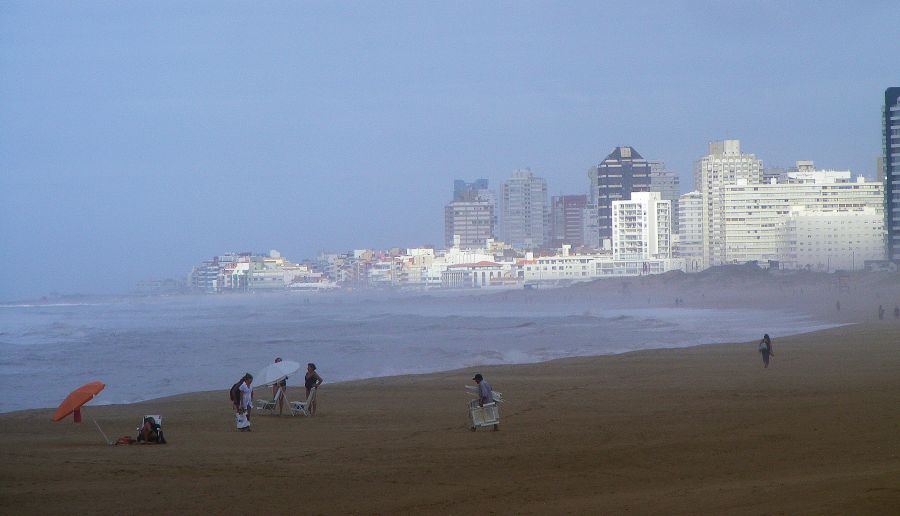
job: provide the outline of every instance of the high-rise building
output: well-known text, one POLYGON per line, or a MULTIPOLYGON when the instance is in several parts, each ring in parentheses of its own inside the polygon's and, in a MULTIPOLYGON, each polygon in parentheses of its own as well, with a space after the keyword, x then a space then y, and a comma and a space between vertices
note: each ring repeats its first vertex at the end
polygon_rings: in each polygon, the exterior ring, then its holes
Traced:
POLYGON ((833 268, 840 262, 858 268, 863 267, 863 259, 884 259, 883 223, 872 224, 872 217, 883 212, 883 184, 865 181, 861 175, 853 182, 850 171, 817 171, 798 166, 799 172, 787 172, 783 182, 749 184, 741 178, 736 185, 721 186, 721 203, 725 246, 724 263, 781 261, 791 268, 797 267, 797 252, 801 251, 803 266, 807 265, 813 252, 819 252, 822 258, 811 266, 819 268, 833 268), (791 227, 805 235, 798 242, 798 237, 787 234, 791 227))
POLYGON ((547 194, 547 185, 545 179, 536 176, 528 169, 515 170, 511 177, 502 184, 500 198, 500 215, 501 239, 514 247, 530 249, 543 246, 548 239, 550 231, 550 218, 547 194))
POLYGON ((784 241, 784 252, 780 258, 783 267, 794 269, 807 269, 829 272, 837 270, 862 270, 868 260, 879 261, 885 258, 884 234, 884 217, 882 208, 865 207, 859 210, 847 211, 810 211, 800 207, 793 207, 786 218, 784 241))
POLYGON ((456 201, 471 200, 473 196, 484 196, 484 192, 489 192, 488 185, 488 180, 482 178, 472 182, 468 182, 458 179, 454 181, 454 189, 453 200, 456 201))
POLYGON ((763 164, 754 154, 742 154, 739 140, 726 140, 709 143, 709 154, 696 162, 694 173, 695 188, 701 193, 703 207, 703 268, 727 263, 725 252, 725 222, 722 206, 722 192, 724 187, 737 184, 739 180, 749 185, 760 184, 762 176, 763 164))
POLYGON ((599 217, 598 208, 589 202, 583 211, 583 245, 595 249, 602 249, 602 243, 599 238, 599 217))
POLYGON ((445 244, 448 248, 457 245, 463 249, 485 248, 487 241, 495 237, 496 221, 496 204, 494 194, 488 188, 488 183, 486 179, 480 179, 470 183, 459 180, 454 181, 454 200, 445 206, 445 244))
POLYGON ((612 236, 613 256, 615 260, 651 260, 672 258, 671 245, 671 201, 663 200, 658 192, 633 192, 628 200, 617 200, 612 202, 612 220, 613 232, 612 236))
POLYGON ((590 169, 588 173, 591 185, 590 196, 590 204, 597 209, 597 224, 599 231, 598 239, 601 245, 612 238, 612 223, 611 210, 613 201, 631 199, 631 192, 649 192, 651 187, 650 164, 638 152, 631 147, 625 146, 616 148, 600 163, 590 169))
POLYGON ((587 203, 587 195, 563 195, 552 197, 551 208, 551 240, 550 245, 557 248, 567 244, 577 247, 584 245, 584 213, 587 203))
POLYGON ((674 247, 674 256, 684 261, 686 272, 697 272, 703 269, 703 200, 699 191, 693 191, 679 196, 679 224, 678 239, 674 247))
POLYGON ((678 231, 678 203, 680 192, 680 180, 677 173, 667 170, 664 162, 659 160, 647 160, 650 167, 650 191, 660 192, 662 200, 670 200, 672 211, 672 232, 674 236, 678 231))
POLYGON ((885 179, 885 209, 888 259, 900 262, 900 87, 890 87, 885 90, 883 111, 882 115, 883 123, 883 167, 885 179))

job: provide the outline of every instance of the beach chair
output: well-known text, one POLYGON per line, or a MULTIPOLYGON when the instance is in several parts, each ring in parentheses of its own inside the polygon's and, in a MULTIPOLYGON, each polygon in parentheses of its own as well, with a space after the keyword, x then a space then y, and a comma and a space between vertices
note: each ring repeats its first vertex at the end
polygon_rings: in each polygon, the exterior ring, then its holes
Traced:
POLYGON ((290 402, 291 415, 301 414, 305 416, 310 416, 309 407, 315 399, 317 391, 317 388, 313 387, 310 391, 308 398, 304 401, 294 401, 290 402))
POLYGON ((255 409, 259 414, 274 414, 278 406, 279 400, 283 398, 284 394, 282 389, 280 386, 275 394, 274 398, 271 400, 261 399, 257 399, 255 409))
POLYGON ((500 421, 500 413, 499 404, 495 402, 485 404, 483 407, 479 405, 479 400, 476 399, 469 402, 469 411, 471 422, 471 427, 473 430, 479 427, 484 427, 498 425, 500 421))
POLYGON ((473 431, 480 427, 486 427, 499 425, 500 419, 500 409, 499 404, 503 402, 503 394, 497 391, 492 391, 492 396, 493 402, 485 404, 483 407, 479 405, 478 392, 477 387, 466 385, 467 394, 477 397, 474 399, 470 400, 468 405, 471 424, 471 428, 473 431))
POLYGON ((137 427, 138 442, 142 442, 144 441, 142 432, 145 424, 149 419, 154 428, 156 436, 155 441, 151 438, 148 442, 154 442, 161 444, 165 444, 165 437, 163 436, 162 423, 162 415, 144 415, 138 428, 137 427))

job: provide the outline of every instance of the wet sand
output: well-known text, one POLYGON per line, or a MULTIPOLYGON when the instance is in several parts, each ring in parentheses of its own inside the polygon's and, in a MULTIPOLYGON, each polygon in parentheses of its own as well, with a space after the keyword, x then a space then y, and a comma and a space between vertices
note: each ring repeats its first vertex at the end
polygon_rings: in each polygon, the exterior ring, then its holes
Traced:
MULTIPOLYGON (((320 392, 320 413, 314 418, 254 415, 253 433, 235 432, 226 390, 177 396, 133 405, 87 406, 85 415, 94 417, 111 437, 133 434, 143 414, 162 414, 169 445, 107 446, 87 416, 82 424, 50 422, 51 409, 0 414, 0 513, 9 514, 47 513, 146 514, 426 513, 445 514, 505 513, 662 514, 672 513, 787 514, 896 514, 900 493, 900 321, 870 322, 776 340, 772 366, 764 370, 754 342, 638 352, 615 356, 569 359, 540 364, 481 368, 482 374, 506 396, 500 432, 468 430, 465 389, 473 370, 324 385, 320 392)), ((302 388, 290 387, 288 399, 301 399, 302 388)))

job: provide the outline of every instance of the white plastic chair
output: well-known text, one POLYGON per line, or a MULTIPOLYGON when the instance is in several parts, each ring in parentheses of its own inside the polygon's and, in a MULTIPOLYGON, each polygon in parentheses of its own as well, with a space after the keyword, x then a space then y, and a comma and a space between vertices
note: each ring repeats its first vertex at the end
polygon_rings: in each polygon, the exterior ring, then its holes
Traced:
POLYGON ((310 416, 309 407, 315 400, 317 390, 314 386, 310 391, 308 398, 304 401, 294 401, 290 402, 290 406, 291 414, 294 415, 301 414, 305 416, 310 416))
POLYGON ((466 388, 468 394, 476 397, 476 399, 470 400, 468 405, 472 431, 479 427, 485 427, 498 425, 500 421, 500 409, 499 404, 503 402, 503 397, 501 392, 492 390, 492 398, 493 402, 484 404, 484 406, 479 405, 480 401, 478 387, 467 385, 466 388))
POLYGON ((261 414, 265 413, 274 414, 274 413, 278 406, 279 400, 283 398, 284 393, 281 387, 279 387, 275 394, 274 398, 271 400, 261 399, 257 399, 256 402, 255 410, 261 414))

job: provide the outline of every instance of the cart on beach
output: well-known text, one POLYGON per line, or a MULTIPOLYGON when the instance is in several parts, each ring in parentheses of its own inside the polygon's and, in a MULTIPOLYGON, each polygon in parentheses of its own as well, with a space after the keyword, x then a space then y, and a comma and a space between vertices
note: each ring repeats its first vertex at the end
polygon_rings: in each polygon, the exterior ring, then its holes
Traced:
POLYGON ((492 427, 499 424, 500 420, 500 405, 503 401, 502 393, 493 390, 493 402, 484 404, 484 406, 479 405, 478 393, 475 387, 471 386, 466 386, 467 393, 476 396, 476 399, 470 400, 468 405, 471 424, 473 431, 479 427, 492 427))

